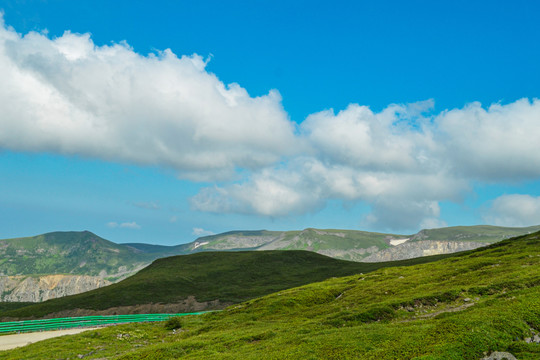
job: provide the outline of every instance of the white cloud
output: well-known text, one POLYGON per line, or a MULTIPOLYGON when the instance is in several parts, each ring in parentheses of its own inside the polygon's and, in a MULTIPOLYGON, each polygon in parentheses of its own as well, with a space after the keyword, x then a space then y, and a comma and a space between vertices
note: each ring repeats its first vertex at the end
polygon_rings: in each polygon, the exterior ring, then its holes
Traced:
POLYGON ((468 181, 452 176, 432 153, 440 151, 438 145, 433 141, 429 121, 420 117, 420 113, 432 106, 432 101, 404 106, 392 105, 377 114, 366 107, 352 105, 337 114, 332 111, 325 111, 310 116, 301 126, 301 136, 304 143, 310 146, 309 156, 291 158, 286 164, 255 172, 244 182, 217 187, 207 187, 191 199, 195 211, 253 213, 266 216, 285 216, 292 213, 318 212, 331 199, 365 202, 371 206, 372 212, 363 222, 380 229, 412 229, 423 222, 430 225, 439 217, 438 202, 444 200, 458 200, 463 192, 468 189, 468 181))
POLYGON ((436 217, 425 217, 420 223, 420 228, 423 229, 430 229, 446 227, 448 226, 447 222, 436 217))
MULTIPOLYGON (((478 102, 433 115, 433 100, 404 105, 391 105, 378 113, 355 103, 340 111, 326 110, 310 115, 298 126, 289 120, 276 89, 261 97, 252 97, 238 84, 225 84, 206 70, 206 61, 197 54, 179 57, 169 50, 145 56, 136 53, 125 43, 103 46, 95 45, 89 35, 66 32, 62 37, 51 39, 44 34, 32 32, 23 36, 6 27, 0 17, 0 147, 16 151, 41 151, 168 167, 176 170, 182 178, 216 183, 203 189, 191 199, 192 208, 201 211, 252 214, 273 217, 319 211, 330 199, 366 203, 373 211, 363 221, 379 228, 391 229, 439 226, 445 223, 440 219, 439 202, 458 201, 472 188, 472 182, 498 183, 540 178, 540 154, 537 143, 540 136, 540 100, 522 99, 506 105, 496 104, 483 108, 478 102)), ((495 222, 526 223, 528 214, 513 215, 502 210, 503 200, 496 199, 490 215, 495 222)), ((139 227, 136 223, 109 223, 114 227, 139 227)), ((154 203, 139 203, 135 206, 154 208, 154 203)))
POLYGON ((198 228, 197 227, 193 228, 192 234, 197 236, 199 237, 204 236, 215 235, 215 233, 211 231, 206 230, 202 228, 198 228))
POLYGON ((142 227, 139 225, 135 222, 125 222, 118 225, 122 228, 139 229, 142 227))
POLYGON ((379 113, 374 113, 366 106, 352 104, 336 115, 332 110, 325 111, 310 115, 301 125, 301 129, 319 158, 329 163, 347 165, 357 168, 361 167, 365 170, 389 170, 393 172, 408 171, 417 167, 422 155, 427 153, 433 146, 430 134, 422 131, 421 124, 416 124, 413 119, 421 114, 422 110, 428 111, 433 105, 433 101, 427 101, 406 106, 398 105, 391 105, 379 113))
POLYGON ((238 84, 225 85, 213 74, 206 71, 206 63, 199 55, 178 57, 169 50, 145 56, 136 53, 125 43, 103 46, 94 45, 89 34, 64 33, 62 37, 50 39, 44 34, 32 32, 22 36, 5 26, 0 18, 0 126, 0 147, 18 151, 46 151, 69 155, 74 154, 110 160, 171 167, 177 170, 181 176, 202 180, 224 179, 233 175, 235 168, 255 169, 275 163, 284 155, 294 153, 294 127, 282 107, 280 94, 273 89, 265 96, 252 97, 238 84))
POLYGON ((269 170, 253 176, 249 181, 239 184, 228 185, 224 187, 214 187, 204 188, 191 199, 191 205, 195 210, 218 213, 231 213, 254 214, 273 217, 306 212, 320 209, 322 198, 316 194, 318 189, 314 187, 308 187, 301 185, 311 180, 302 178, 300 174, 290 173, 274 173, 269 170))
POLYGON ((540 197, 536 197, 528 195, 516 194, 511 194, 509 195, 503 195, 495 199, 485 215, 484 220, 495 225, 506 226, 531 226, 540 224, 540 197))
POLYGON ((254 214, 266 216, 285 216, 292 213, 302 213, 319 211, 329 199, 341 199, 347 201, 362 201, 371 205, 372 213, 364 222, 377 228, 392 229, 412 229, 424 221, 428 225, 432 225, 440 213, 437 201, 446 200, 459 200, 460 194, 467 189, 467 182, 448 176, 444 173, 427 174, 379 172, 346 166, 326 165, 313 157, 292 160, 286 168, 267 169, 255 174, 245 182, 221 187, 208 187, 192 198, 192 206, 195 210, 220 213, 227 212, 254 214))
POLYGON ((433 102, 405 105, 391 105, 379 113, 375 113, 365 106, 352 105, 336 114, 330 110, 310 115, 301 125, 299 138, 308 150, 303 157, 291 157, 287 163, 257 171, 243 182, 204 189, 192 199, 192 207, 197 210, 216 212, 254 213, 267 216, 283 216, 293 213, 302 213, 319 210, 330 199, 365 202, 371 206, 373 212, 362 221, 378 229, 410 229, 443 225, 438 208, 441 201, 460 201, 471 188, 473 181, 503 182, 540 177, 540 154, 537 143, 540 133, 540 101, 523 99, 507 105, 494 104, 485 110, 477 103, 431 116, 422 112, 429 109, 433 102))
POLYGON ((136 202, 132 204, 136 207, 137 207, 145 209, 156 210, 160 209, 160 206, 158 202, 155 202, 151 201, 149 202, 136 202))
POLYGON ((441 151, 433 154, 442 159, 447 159, 448 164, 457 175, 464 176, 485 181, 498 181, 532 179, 540 177, 540 154, 538 143, 540 136, 540 100, 536 99, 530 101, 526 99, 522 99, 506 105, 494 104, 484 110, 478 102, 469 104, 462 109, 455 109, 441 113, 435 120, 436 141, 441 144, 441 151))
POLYGON ((135 229, 139 229, 142 227, 135 222, 125 222, 121 223, 113 222, 109 222, 108 224, 107 222, 107 226, 113 228, 122 228, 135 229))

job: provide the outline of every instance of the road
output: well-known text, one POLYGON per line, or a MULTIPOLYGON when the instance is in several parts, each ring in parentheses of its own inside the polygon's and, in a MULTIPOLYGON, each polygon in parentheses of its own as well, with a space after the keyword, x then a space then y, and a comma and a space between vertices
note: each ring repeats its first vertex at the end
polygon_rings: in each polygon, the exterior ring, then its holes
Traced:
POLYGON ((59 330, 51 331, 35 332, 10 335, 0 336, 0 351, 12 349, 18 347, 24 346, 32 343, 51 338, 66 335, 76 334, 82 332, 90 330, 94 330, 98 328, 79 328, 75 329, 59 330))

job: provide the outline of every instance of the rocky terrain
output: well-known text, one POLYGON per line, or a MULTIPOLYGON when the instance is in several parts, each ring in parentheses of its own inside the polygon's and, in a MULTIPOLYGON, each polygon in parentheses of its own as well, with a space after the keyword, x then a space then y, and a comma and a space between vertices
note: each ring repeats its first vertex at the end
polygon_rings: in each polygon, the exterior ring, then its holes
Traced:
POLYGON ((476 242, 454 241, 436 241, 422 240, 424 241, 408 242, 397 245, 394 247, 385 249, 372 254, 361 261, 366 262, 377 262, 403 260, 413 258, 427 256, 453 253, 463 251, 471 250, 487 245, 484 243, 476 242))
POLYGON ((463 226, 434 229, 425 229, 413 235, 402 235, 346 230, 337 230, 329 229, 325 230, 309 228, 301 231, 235 231, 200 238, 190 244, 186 244, 186 251, 191 252, 203 251, 246 250, 306 250, 316 252, 320 254, 344 260, 372 262, 401 260, 424 256, 446 254, 473 249, 484 246, 515 236, 532 233, 540 230, 540 226, 521 228, 514 228, 483 225, 479 226, 463 226))
POLYGON ((43 301, 52 298, 75 294, 117 282, 135 273, 159 258, 209 251, 270 250, 306 250, 339 259, 361 262, 376 262, 400 260, 431 255, 446 254, 473 249, 503 240, 507 238, 540 230, 540 226, 524 228, 510 228, 491 226, 461 226, 435 229, 425 229, 413 235, 388 234, 350 230, 318 229, 310 228, 298 231, 235 231, 199 238, 190 243, 172 246, 133 243, 119 244, 106 240, 90 232, 55 232, 32 237, 0 240, 0 301, 7 302, 43 301))
POLYGON ((38 302, 46 300, 80 293, 88 291, 111 284, 111 282, 98 276, 78 275, 47 275, 43 276, 0 276, 0 301, 7 302, 38 302))
POLYGON ((271 250, 304 250, 316 252, 320 254, 344 260, 359 261, 372 254, 392 246, 391 241, 403 237, 399 235, 349 230, 317 229, 309 228, 299 231, 236 231, 200 238, 186 246, 189 252, 212 251, 254 250, 258 251, 271 250))
POLYGON ((120 281, 149 265, 152 261, 165 255, 169 247, 164 247, 163 252, 149 253, 129 246, 117 244, 102 238, 88 231, 81 232, 56 232, 30 237, 0 240, 0 302, 38 302, 50 299, 88 291, 120 281))

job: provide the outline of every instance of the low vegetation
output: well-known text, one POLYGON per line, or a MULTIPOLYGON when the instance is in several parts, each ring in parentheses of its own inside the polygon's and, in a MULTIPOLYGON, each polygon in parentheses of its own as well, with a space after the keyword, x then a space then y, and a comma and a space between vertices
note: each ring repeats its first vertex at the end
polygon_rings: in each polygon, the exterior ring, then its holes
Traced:
POLYGON ((173 317, 172 317, 166 321, 165 322, 165 329, 170 330, 174 330, 181 329, 182 327, 182 320, 179 316, 175 316, 173 317))
POLYGON ((148 264, 157 257, 104 239, 88 231, 81 232, 56 232, 30 237, 0 240, 0 274, 5 276, 22 275, 62 274, 85 275, 115 274, 132 270, 144 264, 148 264))
POLYGON ((220 305, 213 308, 220 308, 225 304, 236 303, 282 290, 330 278, 371 271, 390 266, 409 265, 437 260, 442 256, 428 257, 388 263, 361 263, 339 260, 306 251, 262 251, 258 252, 205 252, 159 259, 133 276, 115 284, 84 293, 51 300, 14 310, 0 313, 0 317, 21 318, 42 317, 49 314, 73 309, 105 310, 110 308, 155 303, 171 304, 181 302, 189 297, 193 297, 199 302, 219 300, 220 305))
POLYGON ((495 351, 508 351, 521 360, 540 358, 540 345, 534 340, 540 329, 540 232, 430 263, 403 267, 386 267, 373 272, 337 278, 277 292, 229 307, 225 311, 183 318, 181 331, 172 331, 158 324, 135 324, 106 328, 73 336, 53 339, 8 352, 0 352, 0 359, 65 359, 69 358, 106 359, 351 359, 480 359, 495 351))
POLYGON ((13 310, 24 307, 32 305, 34 305, 34 303, 28 302, 0 302, 0 314, 3 312, 13 310))
POLYGON ((411 241, 431 240, 434 241, 468 241, 484 243, 494 243, 505 239, 528 234, 540 231, 540 226, 522 227, 505 227, 486 225, 478 225, 476 226, 457 226, 423 230, 411 237, 411 241))

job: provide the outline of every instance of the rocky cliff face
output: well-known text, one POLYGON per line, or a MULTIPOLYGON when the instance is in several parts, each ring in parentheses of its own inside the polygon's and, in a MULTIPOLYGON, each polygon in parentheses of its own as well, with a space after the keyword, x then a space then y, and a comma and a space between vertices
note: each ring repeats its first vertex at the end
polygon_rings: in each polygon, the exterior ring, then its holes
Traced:
POLYGON ((363 259, 362 262, 377 262, 403 260, 408 259, 425 256, 453 253, 463 251, 475 249, 490 244, 484 243, 472 242, 468 241, 464 242, 456 241, 435 241, 420 241, 408 242, 389 248, 379 251, 363 259))
POLYGON ((97 276, 77 275, 46 275, 33 277, 29 276, 0 276, 0 301, 7 302, 39 302, 54 298, 81 293, 111 284, 111 282, 102 278, 97 276))

